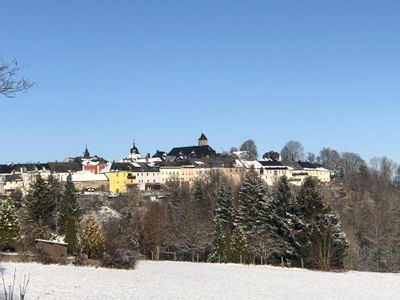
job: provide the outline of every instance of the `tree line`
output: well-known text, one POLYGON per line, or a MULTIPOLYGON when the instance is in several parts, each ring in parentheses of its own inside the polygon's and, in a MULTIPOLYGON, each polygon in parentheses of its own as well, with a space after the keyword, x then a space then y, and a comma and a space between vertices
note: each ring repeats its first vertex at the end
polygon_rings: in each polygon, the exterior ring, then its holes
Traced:
POLYGON ((343 268, 348 247, 345 235, 341 229, 339 219, 331 207, 324 201, 316 182, 308 177, 301 188, 296 191, 290 186, 286 177, 282 177, 273 188, 268 188, 255 171, 251 169, 238 186, 233 186, 219 174, 214 174, 211 179, 197 182, 194 187, 179 184, 175 182, 169 184, 167 197, 162 202, 151 204, 144 215, 144 253, 155 259, 160 259, 160 252, 164 253, 163 258, 172 258, 180 260, 267 264, 284 264, 322 269, 343 268))
POLYGON ((396 272, 400 271, 400 167, 387 157, 373 159, 367 164, 359 155, 352 153, 341 153, 325 147, 317 156, 325 167, 335 169, 338 175, 331 183, 321 185, 308 177, 300 188, 290 185, 284 176, 273 186, 266 186, 255 170, 248 171, 240 183, 234 183, 217 171, 200 179, 192 186, 171 181, 164 187, 159 201, 145 200, 140 192, 124 195, 113 198, 93 201, 78 195, 70 177, 63 185, 52 176, 45 179, 38 175, 25 196, 18 190, 0 206, 0 251, 26 251, 34 249, 34 239, 51 239, 58 236, 65 237, 70 255, 99 259, 108 267, 132 267, 138 256, 145 256, 150 259, 161 259, 229 263, 281 264, 322 269, 343 268, 367 271, 396 272), (116 213, 110 217, 101 219, 99 211, 106 205, 116 213))

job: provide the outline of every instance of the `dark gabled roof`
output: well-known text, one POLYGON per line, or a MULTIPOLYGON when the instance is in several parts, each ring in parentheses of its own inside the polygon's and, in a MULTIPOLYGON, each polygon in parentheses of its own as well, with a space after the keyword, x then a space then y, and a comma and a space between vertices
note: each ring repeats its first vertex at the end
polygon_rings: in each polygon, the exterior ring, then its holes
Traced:
POLYGON ((70 162, 52 162, 48 164, 51 172, 56 173, 64 173, 81 171, 81 165, 76 162, 77 161, 74 161, 70 162))
POLYGON ((140 168, 135 167, 135 166, 128 162, 113 162, 110 169, 111 172, 116 171, 129 171, 133 172, 138 170, 139 169, 140 171, 140 168))
POLYGON ((200 140, 208 140, 206 136, 205 137, 204 133, 202 133, 199 139, 200 140))
POLYGON ((92 157, 91 156, 91 161, 97 162, 105 164, 109 162, 105 159, 96 155, 92 157))
POLYGON ((298 163, 302 168, 306 168, 313 169, 322 168, 323 166, 321 164, 313 163, 305 161, 298 161, 298 163))
POLYGON ((285 161, 281 163, 285 166, 287 166, 293 168, 295 170, 303 170, 303 168, 299 163, 295 162, 293 162, 285 161))
POLYGON ((267 169, 287 169, 287 167, 282 164, 282 162, 275 160, 261 160, 259 161, 258 161, 261 165, 267 169))
POLYGON ((157 150, 156 153, 151 157, 154 158, 159 158, 163 159, 166 155, 166 152, 157 150))
POLYGON ((12 169, 10 166, 11 165, 6 165, 2 164, 4 165, 0 165, 0 174, 8 174, 12 173, 13 170, 12 169))
POLYGON ((160 167, 179 167, 180 165, 175 161, 162 161, 164 162, 159 162, 158 165, 160 167))
POLYGON ((159 167, 157 166, 151 166, 146 163, 139 162, 135 164, 137 164, 140 165, 142 173, 143 172, 159 172, 159 167))
POLYGON ((47 163, 26 163, 22 164, 15 164, 9 165, 14 172, 21 172, 21 168, 22 169, 27 172, 44 171, 49 170, 49 164, 47 163))
POLYGON ((235 167, 236 159, 235 157, 231 156, 224 155, 220 155, 220 156, 211 157, 207 157, 199 159, 195 159, 191 158, 190 159, 196 167, 219 168, 222 167, 227 168, 231 168, 235 167), (199 162, 203 163, 204 165, 199 164, 199 162))
POLYGON ((179 157, 177 156, 198 157, 213 157, 217 155, 216 151, 209 146, 208 145, 206 146, 198 146, 180 147, 176 147, 171 150, 168 154, 168 156, 172 156, 179 157))

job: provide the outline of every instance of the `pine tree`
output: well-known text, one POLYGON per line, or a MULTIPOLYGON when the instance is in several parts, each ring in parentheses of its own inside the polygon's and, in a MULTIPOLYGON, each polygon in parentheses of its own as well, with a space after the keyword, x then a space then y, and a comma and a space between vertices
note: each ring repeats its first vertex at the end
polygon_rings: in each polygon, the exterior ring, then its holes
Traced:
POLYGON ((209 258, 210 261, 219 262, 227 262, 231 261, 231 247, 232 225, 233 212, 232 201, 232 196, 230 190, 223 185, 222 184, 217 194, 216 205, 214 215, 214 224, 215 228, 213 245, 214 249, 209 258))
POLYGON ((68 245, 68 252, 71 256, 77 253, 78 245, 78 225, 76 219, 72 216, 68 216, 66 219, 65 235, 65 239, 64 240, 68 245))
POLYGON ((232 233, 231 243, 232 259, 233 262, 244 263, 245 256, 247 255, 247 245, 245 235, 243 231, 240 227, 235 227, 232 233))
POLYGON ((214 222, 221 224, 221 225, 229 231, 231 231, 233 216, 233 203, 232 194, 230 188, 226 188, 225 185, 221 185, 217 194, 217 196, 214 216, 214 222))
POLYGON ((16 246, 20 239, 20 228, 15 208, 13 204, 11 199, 7 198, 2 204, 0 208, 0 248, 2 251, 7 250, 16 250, 16 246))
POLYGON ((268 190, 266 186, 253 168, 247 173, 239 190, 239 203, 237 213, 235 220, 235 226, 243 232, 247 245, 247 251, 251 256, 253 263, 262 250, 260 247, 260 239, 267 234, 266 233, 268 224, 267 214, 268 210, 268 202, 267 198, 268 194, 268 190))
POLYGON ((255 231, 256 223, 258 218, 258 214, 259 202, 264 200, 263 199, 267 193, 267 189, 265 185, 261 180, 254 169, 248 172, 239 190, 239 203, 235 223, 242 228, 246 235, 251 235, 255 231))
POLYGON ((97 258, 101 257, 103 251, 104 243, 104 236, 100 225, 94 216, 89 216, 85 223, 85 226, 81 234, 81 239, 82 251, 87 254, 89 258, 97 258))
POLYGON ((302 226, 297 235, 297 240, 299 243, 299 252, 304 261, 304 265, 308 267, 326 269, 343 267, 344 259, 347 253, 348 244, 345 235, 342 231, 339 220, 337 216, 329 205, 324 202, 314 180, 309 177, 304 182, 297 198, 298 207, 297 214, 301 222, 302 226))
POLYGON ((41 225, 49 226, 51 228, 55 228, 55 220, 54 216, 56 207, 56 200, 52 197, 52 193, 49 186, 39 173, 30 188, 25 198, 25 203, 26 213, 28 221, 41 225))
MULTIPOLYGON (((58 209, 61 197, 62 189, 62 187, 60 181, 51 173, 48 177, 46 181, 47 181, 47 185, 48 187, 49 193, 48 197, 55 203, 54 214, 53 218, 54 220, 54 228, 57 229, 58 217, 58 213, 59 209, 58 209)), ((53 225, 52 228, 53 230, 53 225)))
POLYGON ((298 258, 296 250, 298 247, 295 236, 296 230, 297 218, 294 213, 295 199, 286 176, 282 176, 278 181, 273 194, 271 212, 270 217, 273 228, 282 246, 282 252, 276 254, 280 257, 275 258, 279 260, 282 258, 297 260, 298 258))
POLYGON ((81 211, 77 201, 76 190, 74 183, 72 182, 72 178, 69 173, 59 204, 58 209, 59 209, 58 214, 58 230, 61 235, 65 232, 66 222, 68 216, 74 217, 78 221, 81 216, 81 211))

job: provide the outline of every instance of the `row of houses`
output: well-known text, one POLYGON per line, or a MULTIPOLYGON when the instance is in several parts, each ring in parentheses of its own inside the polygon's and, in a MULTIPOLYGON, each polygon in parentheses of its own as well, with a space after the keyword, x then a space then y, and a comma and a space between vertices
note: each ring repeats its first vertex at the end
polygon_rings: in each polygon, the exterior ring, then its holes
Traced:
POLYGON ((100 156, 91 156, 86 146, 83 156, 72 158, 68 158, 61 162, 0 165, 0 194, 9 194, 18 189, 26 193, 38 173, 46 179, 51 174, 62 182, 66 181, 69 173, 78 190, 84 192, 98 192, 125 193, 135 189, 144 190, 158 190, 169 181, 174 180, 191 185, 200 178, 208 176, 212 172, 221 172, 232 180, 238 182, 248 170, 254 169, 268 185, 272 185, 282 176, 286 176, 292 184, 300 185, 308 175, 322 182, 329 182, 334 174, 320 165, 301 161, 294 163, 281 161, 279 153, 271 151, 267 153, 259 160, 247 160, 248 155, 242 152, 226 153, 222 154, 218 153, 209 145, 206 137, 203 133, 198 140, 197 146, 175 147, 169 152, 157 151, 153 156, 147 155, 142 157, 134 142, 127 157, 118 162, 110 162, 100 156))

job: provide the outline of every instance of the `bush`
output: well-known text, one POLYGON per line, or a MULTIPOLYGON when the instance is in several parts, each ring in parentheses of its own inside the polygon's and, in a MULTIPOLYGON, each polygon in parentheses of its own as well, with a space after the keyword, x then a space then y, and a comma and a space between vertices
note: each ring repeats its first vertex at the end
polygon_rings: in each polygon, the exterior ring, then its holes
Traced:
POLYGON ((35 239, 43 239, 47 240, 51 238, 52 236, 51 232, 47 226, 42 226, 35 224, 30 224, 26 226, 25 225, 21 246, 21 251, 27 251, 36 252, 36 248, 35 239))
POLYGON ((105 253, 103 255, 102 263, 104 267, 114 268, 119 269, 134 269, 136 262, 136 257, 134 251, 127 249, 116 249, 116 250, 113 254, 105 253))
POLYGON ((136 219, 129 211, 123 211, 120 217, 111 218, 103 225, 105 238, 104 251, 102 262, 103 266, 112 268, 125 269, 132 269, 135 267, 137 250, 138 250, 138 240, 139 236, 136 219))
POLYGON ((74 258, 72 262, 74 264, 72 265, 81 266, 85 265, 85 263, 88 259, 88 256, 84 253, 79 253, 81 254, 77 254, 74 258))

